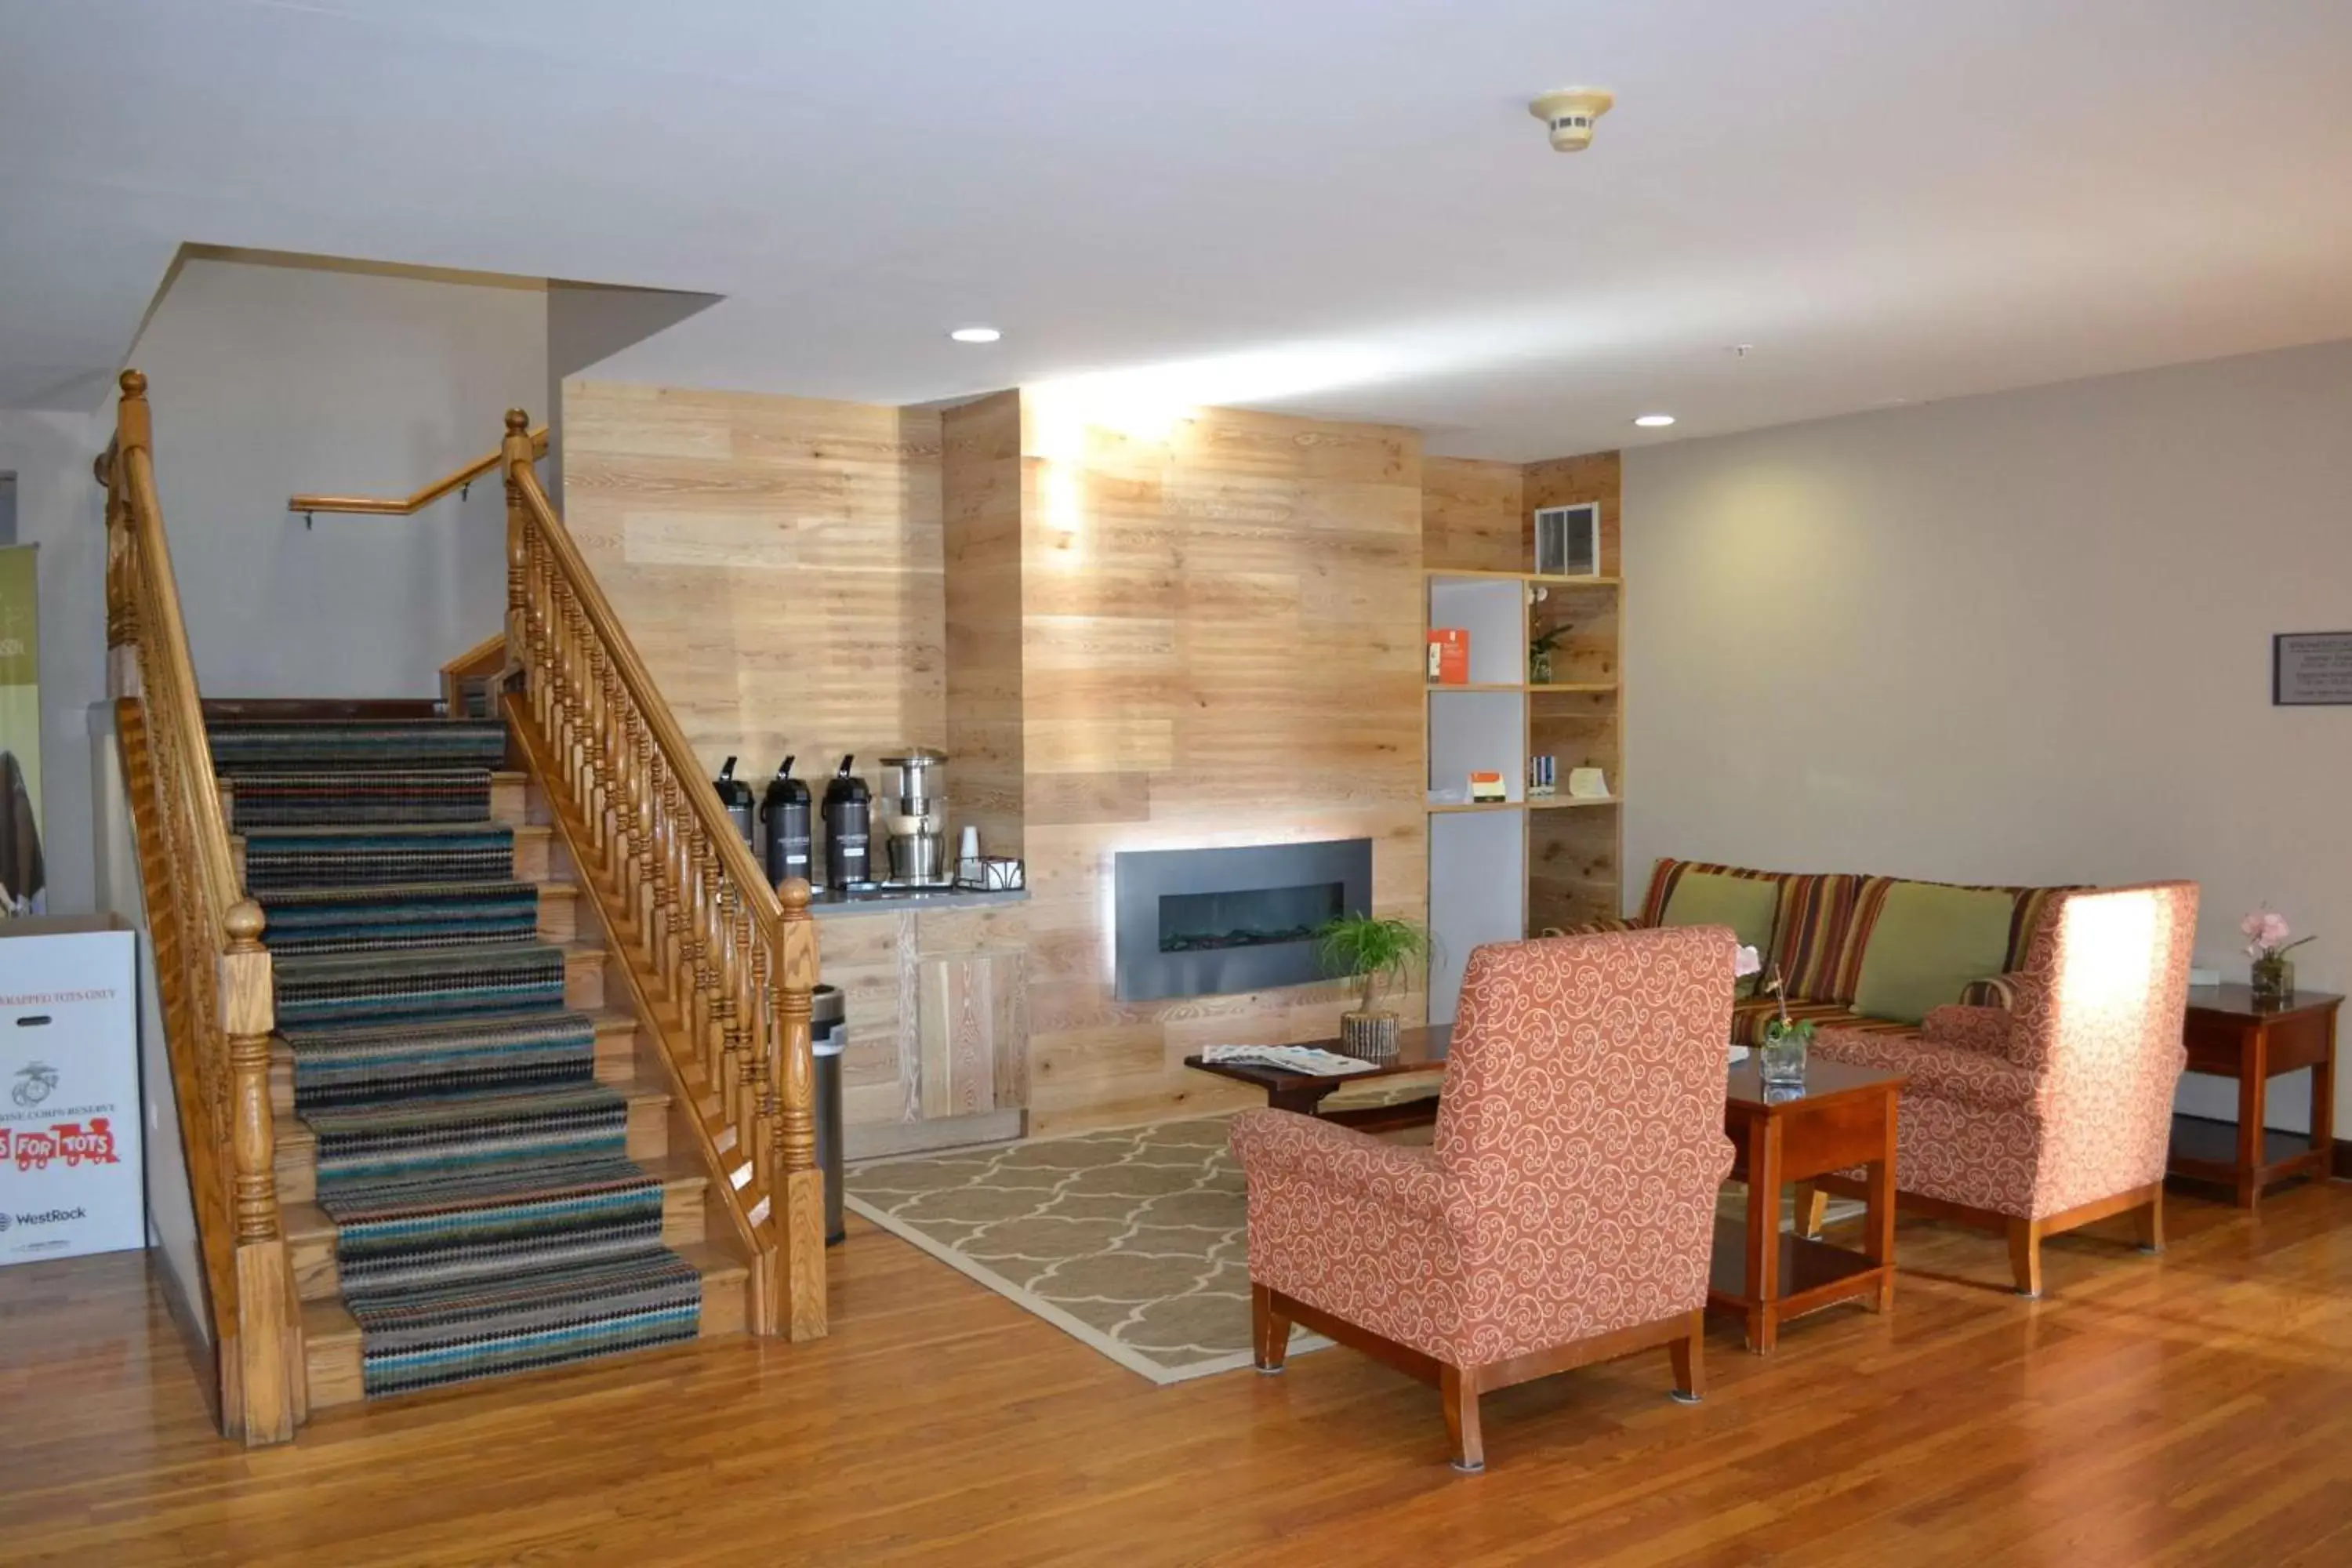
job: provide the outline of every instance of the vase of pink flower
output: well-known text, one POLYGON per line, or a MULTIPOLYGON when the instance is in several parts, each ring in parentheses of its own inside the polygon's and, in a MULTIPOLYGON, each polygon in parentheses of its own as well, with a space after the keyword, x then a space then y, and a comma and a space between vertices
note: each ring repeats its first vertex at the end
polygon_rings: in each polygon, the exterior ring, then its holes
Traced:
POLYGON ((2249 938, 2250 985, 2257 1007, 2284 1006, 2292 1003, 2294 994, 2294 964, 2284 955, 2313 939, 2309 936, 2294 938, 2284 916, 2263 907, 2249 913, 2242 922, 2242 931, 2249 938))

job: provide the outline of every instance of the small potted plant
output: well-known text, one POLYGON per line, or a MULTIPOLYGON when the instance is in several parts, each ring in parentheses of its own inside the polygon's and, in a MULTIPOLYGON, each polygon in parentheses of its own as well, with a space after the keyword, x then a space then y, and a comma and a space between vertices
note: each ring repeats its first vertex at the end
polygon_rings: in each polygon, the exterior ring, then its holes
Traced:
POLYGON ((1377 1007, 1382 990, 1392 985, 1401 988, 1409 984, 1412 966, 1427 957, 1430 938, 1422 927, 1402 919, 1349 913, 1333 920, 1317 931, 1319 957, 1328 973, 1358 982, 1360 1006, 1340 1016, 1340 1048, 1348 1054, 1373 1061, 1393 1057, 1398 1049, 1399 1016, 1377 1007))
POLYGON ((1784 981, 1779 966, 1774 964, 1765 983, 1763 991, 1777 1001, 1777 1016, 1767 1021, 1758 1055, 1759 1078, 1766 1088, 1801 1089, 1805 1080, 1807 1056, 1818 1026, 1813 1021, 1791 1022, 1789 1016, 1784 981))
POLYGON ((1532 685, 1542 686, 1554 684, 1554 655, 1559 643, 1572 628, 1566 623, 1545 631, 1530 639, 1528 683, 1532 685))
POLYGON ((2242 922, 2242 931, 2249 939, 2250 984, 2257 1007, 2282 1007, 2292 1003, 2294 994, 2294 970, 2285 953, 2315 939, 2309 936, 2290 940, 2292 931, 2284 917, 2264 907, 2249 913, 2242 922))

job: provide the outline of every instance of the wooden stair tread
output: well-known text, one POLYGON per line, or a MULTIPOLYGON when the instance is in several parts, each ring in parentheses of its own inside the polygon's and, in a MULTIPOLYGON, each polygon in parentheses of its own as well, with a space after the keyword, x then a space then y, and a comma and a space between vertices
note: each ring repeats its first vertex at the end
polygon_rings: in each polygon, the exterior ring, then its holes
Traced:
MULTIPOLYGON (((709 1173, 694 1160, 676 1154, 665 1154, 635 1162, 661 1184, 667 1194, 697 1194, 709 1184, 709 1173)), ((287 1203, 281 1208, 284 1235, 290 1247, 333 1239, 338 1226, 316 1202, 287 1203)))
MULTIPOLYGON (((593 1053, 595 1077, 601 1083, 632 1075, 636 1068, 639 1024, 633 1013, 608 1006, 584 1009, 591 1016, 595 1035, 593 1053)), ((295 1115, 294 1060, 292 1049, 282 1036, 272 1036, 269 1081, 273 1114, 282 1119, 295 1115)))
MULTIPOLYGON (((250 830, 278 837, 323 837, 337 836, 363 836, 373 833, 457 837, 492 828, 504 828, 517 839, 545 840, 552 835, 551 825, 537 823, 511 823, 490 821, 403 823, 311 823, 284 826, 261 827, 250 830)), ((245 831, 230 835, 231 846, 243 848, 248 835, 245 831)))
MULTIPOLYGON (((362 1331, 339 1297, 302 1301, 301 1319, 306 1382, 313 1412, 364 1399, 362 1331)), ((704 1301, 698 1337, 709 1339, 741 1334, 747 1322, 749 1268, 741 1259, 706 1240, 671 1248, 702 1275, 704 1301)), ((513 1373, 507 1376, 535 1377, 569 1369, 558 1367, 541 1372, 513 1373)))
MULTIPOLYGON (((302 1316, 306 1352, 347 1344, 356 1357, 361 1329, 339 1298, 303 1302, 302 1316)), ((749 1265, 713 1243, 705 1242, 671 1248, 700 1273, 707 1287, 712 1284, 739 1284, 749 1280, 749 1265)))
MULTIPOLYGON (((634 1073, 629 1077, 596 1085, 615 1091, 629 1105, 633 1122, 643 1107, 667 1107, 674 1096, 669 1087, 656 1077, 634 1073)), ((281 1161, 289 1154, 307 1158, 315 1148, 316 1135, 297 1118, 289 1117, 278 1122, 277 1146, 281 1161)))

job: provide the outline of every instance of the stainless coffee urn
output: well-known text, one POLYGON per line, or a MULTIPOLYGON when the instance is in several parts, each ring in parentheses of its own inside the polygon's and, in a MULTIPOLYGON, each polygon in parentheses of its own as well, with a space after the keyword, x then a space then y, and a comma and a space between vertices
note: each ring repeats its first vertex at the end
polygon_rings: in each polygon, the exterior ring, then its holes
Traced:
POLYGON ((937 886, 950 880, 946 855, 945 819, 937 773, 948 759, 944 752, 927 747, 908 747, 903 753, 881 759, 885 765, 896 769, 900 774, 895 809, 887 821, 891 877, 895 882, 913 886, 937 886))

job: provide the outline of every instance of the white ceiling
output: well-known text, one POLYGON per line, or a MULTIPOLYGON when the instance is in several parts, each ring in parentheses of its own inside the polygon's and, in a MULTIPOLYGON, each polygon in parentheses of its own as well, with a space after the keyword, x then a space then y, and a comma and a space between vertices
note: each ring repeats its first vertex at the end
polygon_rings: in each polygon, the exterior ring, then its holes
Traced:
POLYGON ((725 301, 613 360, 600 374, 889 402, 927 401, 1076 373, 1115 372, 1178 395, 1415 424, 1440 451, 1526 458, 1661 439, 1626 422, 1647 408, 1676 412, 1685 436, 2352 334, 2352 5, 2336 0, 901 0, 870 5, 753 0, 0 0, 0 403, 94 403, 182 241, 715 292, 725 301), (1525 99, 1572 80, 1619 93, 1591 152, 1552 154, 1525 99), (969 321, 1003 327, 1003 343, 970 349, 943 335, 969 321))

